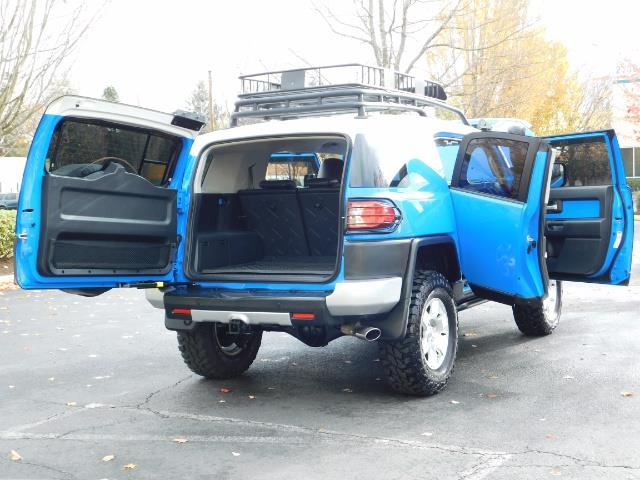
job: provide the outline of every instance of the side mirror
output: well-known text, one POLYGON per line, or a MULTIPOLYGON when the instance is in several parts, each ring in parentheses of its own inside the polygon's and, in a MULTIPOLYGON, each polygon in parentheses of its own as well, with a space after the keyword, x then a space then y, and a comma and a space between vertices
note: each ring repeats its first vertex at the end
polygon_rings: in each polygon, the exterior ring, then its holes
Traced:
POLYGON ((561 163, 554 163, 552 168, 551 177, 551 188, 563 187, 566 183, 566 166, 561 163))

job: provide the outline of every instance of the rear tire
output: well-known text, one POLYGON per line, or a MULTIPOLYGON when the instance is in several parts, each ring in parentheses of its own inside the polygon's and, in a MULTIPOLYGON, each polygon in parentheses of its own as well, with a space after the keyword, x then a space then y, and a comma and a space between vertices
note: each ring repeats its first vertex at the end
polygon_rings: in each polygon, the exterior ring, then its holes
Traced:
POLYGON ((255 359, 261 343, 262 331, 255 331, 251 333, 229 334, 226 325, 213 323, 205 323, 198 325, 193 331, 178 331, 177 336, 180 351, 183 359, 187 366, 195 373, 209 379, 227 379, 237 377, 246 371, 255 359))
POLYGON ((450 284, 441 273, 434 271, 418 271, 414 277, 411 300, 407 322, 407 330, 404 338, 380 343, 381 359, 392 389, 400 393, 424 396, 435 394, 444 389, 453 371, 457 351, 458 331, 457 313, 450 284))
POLYGON ((515 322, 518 328, 524 335, 531 336, 545 336, 551 334, 558 325, 560 319, 562 306, 562 282, 551 280, 548 286, 548 295, 537 305, 516 305, 512 307, 515 322))

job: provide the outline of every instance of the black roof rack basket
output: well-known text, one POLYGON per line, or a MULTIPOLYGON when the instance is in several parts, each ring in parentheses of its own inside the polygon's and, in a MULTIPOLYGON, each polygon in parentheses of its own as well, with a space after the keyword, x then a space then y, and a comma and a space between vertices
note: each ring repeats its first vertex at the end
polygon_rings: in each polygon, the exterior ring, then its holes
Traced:
POLYGON ((267 72, 241 76, 242 91, 235 104, 235 110, 231 117, 231 126, 237 126, 240 119, 281 119, 340 114, 356 112, 359 117, 366 117, 367 113, 377 111, 414 112, 427 117, 429 110, 444 111, 450 117, 467 124, 467 120, 459 109, 445 103, 447 96, 441 84, 426 80, 419 80, 412 76, 386 69, 356 63, 267 72))

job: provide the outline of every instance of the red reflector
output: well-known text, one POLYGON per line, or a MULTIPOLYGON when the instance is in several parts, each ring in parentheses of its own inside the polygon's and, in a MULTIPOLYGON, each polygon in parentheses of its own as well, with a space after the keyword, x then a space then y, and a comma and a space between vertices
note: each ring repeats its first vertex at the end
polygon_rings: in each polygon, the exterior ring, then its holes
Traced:
POLYGON ((191 316, 191 309, 189 308, 173 308, 171 312, 172 312, 173 315, 180 315, 191 316))
POLYGON ((314 320, 315 318, 315 314, 313 313, 306 313, 296 312, 298 313, 293 313, 291 314, 291 318, 295 320, 314 320))
POLYGON ((347 223, 347 230, 390 230, 395 227, 399 219, 399 213, 395 207, 391 202, 382 200, 351 200, 348 202, 347 223))

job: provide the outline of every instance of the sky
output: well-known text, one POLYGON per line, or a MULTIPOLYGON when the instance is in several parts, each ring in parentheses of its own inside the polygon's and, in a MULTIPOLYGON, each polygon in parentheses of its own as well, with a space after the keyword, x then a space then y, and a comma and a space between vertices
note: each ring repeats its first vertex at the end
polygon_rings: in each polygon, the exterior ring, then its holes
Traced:
MULTIPOLYGON (((239 86, 237 75, 282 68, 350 62, 373 63, 369 50, 358 42, 335 36, 314 10, 310 0, 110 0, 88 32, 75 54, 70 73, 71 84, 77 93, 89 96, 100 96, 106 85, 114 85, 122 102, 168 111, 183 108, 196 83, 207 78, 207 71, 212 70, 215 97, 221 102, 231 104, 239 86)), ((640 63, 640 50, 636 32, 640 9, 640 0, 532 0, 532 5, 552 39, 560 40, 568 46, 571 63, 578 69, 600 75, 613 74, 618 62, 626 58, 634 59, 640 63)), ((347 0, 315 0, 319 6, 327 3, 341 13, 348 14, 351 2, 347 0)))

